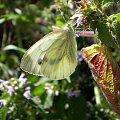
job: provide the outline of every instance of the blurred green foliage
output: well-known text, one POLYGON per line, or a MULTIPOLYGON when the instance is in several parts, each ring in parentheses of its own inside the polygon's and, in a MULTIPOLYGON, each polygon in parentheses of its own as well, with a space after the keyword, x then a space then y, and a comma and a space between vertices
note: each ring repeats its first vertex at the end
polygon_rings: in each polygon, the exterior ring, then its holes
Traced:
MULTIPOLYGON (((70 76, 70 83, 69 80, 56 81, 50 80, 44 77, 39 77, 27 74, 22 71, 19 66, 20 65, 20 61, 25 51, 33 44, 46 34, 52 30, 52 25, 62 27, 69 19, 75 12, 75 2, 70 0, 50 0, 52 1, 44 0, 15 0, 1 0, 0 3, 0 120, 113 120, 117 120, 117 116, 115 114, 111 109, 99 89, 98 90, 98 96, 101 102, 97 105, 95 91, 94 87, 97 87, 93 79, 90 71, 86 63, 83 61, 79 50, 84 46, 89 45, 94 42, 92 39, 88 39, 85 37, 81 37, 77 38, 78 48, 79 61, 75 73, 70 76), (63 15, 66 19, 64 21, 63 15)), ((98 3, 100 0, 94 0, 98 3)))

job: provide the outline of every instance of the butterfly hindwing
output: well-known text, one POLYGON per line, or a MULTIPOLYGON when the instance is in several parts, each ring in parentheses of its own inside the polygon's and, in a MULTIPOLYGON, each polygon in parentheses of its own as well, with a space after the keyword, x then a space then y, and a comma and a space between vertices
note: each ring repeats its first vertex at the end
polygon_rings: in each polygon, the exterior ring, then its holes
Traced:
POLYGON ((44 75, 52 79, 62 79, 67 77, 74 72, 75 68, 77 64, 77 50, 75 37, 73 33, 71 32, 73 31, 63 31, 63 33, 61 37, 57 39, 47 51, 45 56, 43 60, 43 62, 41 66, 41 70, 44 75))

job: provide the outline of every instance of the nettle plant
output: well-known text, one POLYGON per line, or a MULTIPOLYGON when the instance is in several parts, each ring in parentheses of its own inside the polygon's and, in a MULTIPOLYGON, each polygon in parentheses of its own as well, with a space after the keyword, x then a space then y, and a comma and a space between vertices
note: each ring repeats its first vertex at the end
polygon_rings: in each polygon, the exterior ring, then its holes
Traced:
POLYGON ((118 115, 120 115, 119 99, 120 85, 120 70, 119 66, 115 60, 114 60, 112 52, 115 51, 119 53, 120 49, 120 13, 112 14, 108 16, 107 13, 109 8, 114 5, 119 4, 118 1, 119 0, 96 0, 90 1, 84 0, 79 3, 79 6, 76 13, 72 18, 77 17, 76 25, 80 27, 80 28, 84 28, 86 30, 90 29, 93 30, 95 35, 96 41, 97 44, 94 44, 90 46, 86 47, 81 50, 83 54, 84 58, 88 64, 94 78, 98 85, 101 89, 109 104, 118 115))

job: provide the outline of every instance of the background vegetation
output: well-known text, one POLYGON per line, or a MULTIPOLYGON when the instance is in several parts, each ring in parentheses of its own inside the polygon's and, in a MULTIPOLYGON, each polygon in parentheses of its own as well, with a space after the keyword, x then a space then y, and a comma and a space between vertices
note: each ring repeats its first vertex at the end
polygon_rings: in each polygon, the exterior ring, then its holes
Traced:
MULTIPOLYGON (((93 79, 90 71, 87 64, 83 59, 82 55, 80 51, 82 47, 90 45, 95 42, 93 38, 83 37, 77 37, 78 49, 78 65, 75 72, 69 78, 71 82, 67 80, 56 81, 50 80, 44 77, 39 77, 28 74, 23 72, 20 68, 20 62, 23 55, 26 50, 37 41, 46 34, 52 31, 52 25, 62 27, 65 23, 75 12, 76 6, 75 1, 59 0, 21 0, 0 0, 0 120, 117 120, 118 118, 109 106, 100 90, 93 79), (64 21, 63 15, 66 19, 64 21)), ((116 58, 117 62, 119 62, 119 57, 115 51, 113 54, 116 58)))

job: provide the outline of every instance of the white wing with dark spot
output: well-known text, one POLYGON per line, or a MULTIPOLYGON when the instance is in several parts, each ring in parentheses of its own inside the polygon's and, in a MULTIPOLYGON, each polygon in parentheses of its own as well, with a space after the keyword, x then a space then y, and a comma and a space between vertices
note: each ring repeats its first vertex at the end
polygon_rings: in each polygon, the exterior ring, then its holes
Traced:
POLYGON ((56 31, 52 32, 45 36, 36 43, 29 49, 27 51, 23 57, 21 61, 21 66, 20 64, 21 69, 31 74, 42 76, 43 75, 51 79, 63 79, 69 76, 74 72, 77 65, 77 46, 75 36, 72 29, 70 28, 66 28, 68 29, 56 31))
POLYGON ((41 67, 40 62, 42 63, 42 61, 46 53, 46 52, 57 39, 62 34, 61 31, 55 31, 57 32, 52 32, 48 34, 41 39, 28 49, 24 55, 21 61, 21 66, 20 64, 21 69, 25 71, 26 72, 31 73, 29 74, 39 75, 39 76, 43 75, 41 71, 41 67))

